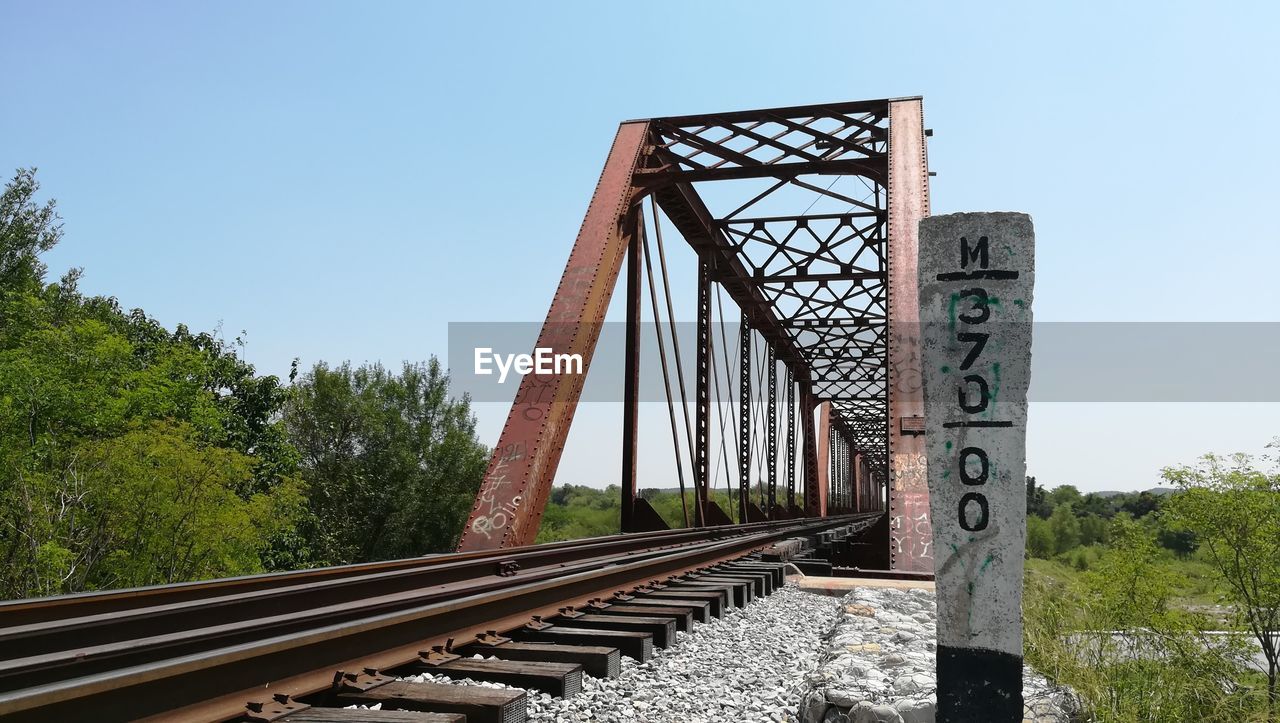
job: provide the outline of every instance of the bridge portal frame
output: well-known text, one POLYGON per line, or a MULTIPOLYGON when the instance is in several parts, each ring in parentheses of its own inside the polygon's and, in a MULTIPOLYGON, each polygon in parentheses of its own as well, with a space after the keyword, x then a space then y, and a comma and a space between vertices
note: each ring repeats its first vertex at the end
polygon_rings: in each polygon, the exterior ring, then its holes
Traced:
MULTIPOLYGON (((710 335, 703 333, 710 302, 703 288, 717 282, 742 311, 745 324, 761 339, 795 387, 803 443, 786 446, 801 459, 803 511, 770 504, 764 514, 822 516, 836 505, 828 500, 827 434, 813 419, 820 404, 827 412, 823 421, 839 431, 842 475, 888 486, 891 566, 901 569, 932 569, 932 559, 912 553, 928 521, 899 519, 927 505, 921 439, 907 428, 922 414, 916 308, 916 224, 928 211, 928 175, 921 98, 914 97, 636 120, 621 123, 538 339, 537 347, 582 355, 584 375, 523 377, 459 544, 461 551, 523 546, 535 538, 612 294, 627 258, 628 327, 639 326, 641 201, 650 196, 696 253, 699 265, 699 361, 707 360, 710 335), (795 186, 850 205, 844 214, 742 215, 771 193, 795 186), (768 179, 775 184, 725 217, 714 215, 696 189, 702 183, 768 179), (858 176, 874 194, 863 201, 811 182, 823 177, 858 176), (800 251, 790 240, 806 231, 817 241, 817 248, 800 251), (774 250, 767 261, 751 257, 749 247, 763 244, 774 250), (811 230, 823 223, 838 230, 824 238, 811 230), (847 471, 854 458, 866 474, 847 471), (861 254, 875 253, 871 264, 861 254)), ((636 415, 640 338, 629 328, 625 370, 622 486, 624 531, 642 524, 636 510, 636 415)), ((707 498, 708 364, 698 362, 693 483, 699 524, 728 521, 718 510, 700 514, 707 498)), ((843 480, 840 505, 858 509, 883 495, 870 488, 861 495, 843 480)), ((788 489, 796 486, 794 457, 786 460, 788 489)), ((776 462, 768 478, 769 500, 776 500, 776 462)), ((776 449, 776 426, 769 445, 771 463, 776 449)))

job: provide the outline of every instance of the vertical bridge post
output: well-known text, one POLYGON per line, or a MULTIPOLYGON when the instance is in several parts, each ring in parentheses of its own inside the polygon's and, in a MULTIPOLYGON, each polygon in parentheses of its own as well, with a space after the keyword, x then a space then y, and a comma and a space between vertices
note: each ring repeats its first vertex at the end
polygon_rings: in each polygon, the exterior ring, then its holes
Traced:
POLYGON ((739 402, 739 499, 740 523, 751 522, 750 507, 750 489, 751 435, 752 424, 751 411, 751 331, 748 315, 744 312, 741 319, 740 332, 739 371, 740 375, 739 402))
MULTIPOLYGON (((691 453, 694 461, 695 505, 695 520, 698 527, 707 524, 707 511, 709 507, 709 491, 714 481, 710 476, 710 400, 712 357, 711 328, 711 289, 710 266, 706 260, 698 258, 697 297, 695 410, 694 448, 691 453)), ((721 524, 717 518, 713 524, 721 524)))
POLYGON ((766 517, 770 519, 778 519, 776 512, 777 500, 777 379, 775 350, 771 343, 766 342, 767 356, 766 366, 767 384, 767 446, 766 450, 767 488, 766 503, 764 509, 766 517))
POLYGON ((911 99, 890 102, 888 197, 888 431, 888 471, 890 530, 890 566, 894 569, 923 572, 933 568, 933 552, 930 548, 928 492, 925 475, 924 441, 909 426, 924 414, 918 334, 917 237, 918 222, 929 213, 928 176, 921 100, 911 99))
POLYGON ((829 493, 830 485, 831 443, 831 402, 822 402, 817 405, 818 412, 817 428, 815 432, 817 467, 815 496, 817 500, 816 509, 809 514, 812 516, 827 517, 830 506, 829 493))
POLYGON ((620 528, 623 533, 635 531, 634 510, 637 488, 638 402, 640 375, 641 285, 642 244, 638 226, 639 219, 637 214, 631 216, 628 221, 627 232, 630 237, 626 265, 626 324, 623 401, 623 419, 620 528))
POLYGON ((1025 438, 1030 367, 1034 245, 1030 216, 1015 213, 947 214, 920 223, 919 294, 926 409, 926 438, 938 608, 937 695, 939 723, 1013 722, 1023 720, 1021 598, 1026 528, 1025 487, 1025 438))
POLYGON ((788 518, 796 516, 795 494, 796 488, 796 434, 795 401, 794 394, 795 384, 792 372, 788 366, 786 375, 787 440, 786 438, 787 494, 786 503, 784 507, 788 518))

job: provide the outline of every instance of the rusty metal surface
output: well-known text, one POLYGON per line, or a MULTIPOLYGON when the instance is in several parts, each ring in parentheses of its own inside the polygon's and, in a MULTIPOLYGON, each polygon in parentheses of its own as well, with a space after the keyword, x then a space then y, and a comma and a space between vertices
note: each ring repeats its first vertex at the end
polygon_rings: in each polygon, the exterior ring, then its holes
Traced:
POLYGON ((638 529, 634 521, 634 507, 637 494, 638 392, 640 375, 641 288, 642 284, 641 265, 642 244, 638 231, 632 228, 627 253, 626 280, 626 322, 625 359, 623 401, 623 418, 620 529, 623 533, 633 532, 638 529))
POLYGON ((815 417, 817 403, 809 389, 803 388, 800 393, 800 409, 802 417, 803 451, 804 492, 803 513, 808 516, 819 516, 820 508, 820 492, 819 477, 821 465, 819 463, 815 417))
POLYGON ((889 173, 889 298, 889 378, 888 393, 890 554, 891 566, 894 570, 933 571, 923 437, 902 432, 902 419, 924 415, 923 383, 921 378, 917 268, 919 221, 929 214, 927 152, 920 99, 894 101, 890 104, 889 173))
POLYGON ((795 508, 796 484, 796 456, 797 452, 796 437, 796 413, 795 384, 792 372, 788 369, 786 375, 786 391, 785 398, 787 421, 787 431, 785 456, 786 462, 786 477, 787 493, 786 502, 783 506, 785 514, 790 515, 795 508))
POLYGON ((751 368, 751 352, 752 330, 748 316, 744 312, 740 325, 739 354, 739 416, 738 427, 740 438, 738 448, 739 512, 739 521, 743 523, 752 521, 751 502, 749 498, 751 470, 751 454, 750 431, 752 423, 751 396, 752 389, 751 368))
POLYGON ((778 519, 774 511, 777 506, 777 474, 778 452, 777 425, 778 410, 777 405, 777 373, 775 349, 768 345, 765 374, 767 379, 767 398, 765 408, 767 419, 766 461, 765 465, 767 481, 767 492, 764 508, 769 519, 778 519))
POLYGON ((831 429, 830 418, 831 403, 823 401, 818 407, 815 437, 817 448, 817 483, 819 504, 816 515, 821 516, 826 516, 829 503, 828 496, 830 481, 829 477, 830 467, 830 433, 831 429))
POLYGON ((694 421, 694 431, 692 456, 694 481, 697 497, 696 503, 697 519, 700 524, 719 524, 709 519, 709 491, 714 483, 710 476, 710 426, 711 410, 710 405, 712 356, 711 331, 711 286, 709 268, 705 261, 699 259, 697 265, 696 327, 694 421))
POLYGON ((636 122, 620 126, 536 345, 559 354, 581 354, 583 375, 524 375, 459 543, 459 552, 531 544, 537 531, 600 330, 629 243, 622 224, 636 195, 632 181, 647 134, 648 123, 636 122))

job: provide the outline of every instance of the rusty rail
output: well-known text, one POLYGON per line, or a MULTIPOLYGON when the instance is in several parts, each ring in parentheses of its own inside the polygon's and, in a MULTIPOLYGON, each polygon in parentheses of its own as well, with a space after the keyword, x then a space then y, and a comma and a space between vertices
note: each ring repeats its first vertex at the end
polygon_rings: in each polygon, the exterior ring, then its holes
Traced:
POLYGON ((328 690, 337 671, 390 670, 418 661, 420 652, 451 639, 472 639, 478 631, 519 629, 534 615, 552 616, 562 607, 733 559, 781 540, 869 520, 875 513, 836 518, 792 520, 608 537, 509 550, 454 554, 407 560, 0 604, 0 717, 16 720, 136 719, 151 716, 187 720, 231 720, 244 716, 247 704, 281 696, 304 697, 328 690))

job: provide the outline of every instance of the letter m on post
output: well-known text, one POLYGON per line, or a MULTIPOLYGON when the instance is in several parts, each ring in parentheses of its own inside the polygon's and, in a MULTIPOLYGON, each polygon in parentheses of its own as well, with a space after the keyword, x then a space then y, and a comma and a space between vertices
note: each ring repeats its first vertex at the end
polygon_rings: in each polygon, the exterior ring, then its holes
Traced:
POLYGON ((989 265, 988 240, 988 236, 984 235, 979 237, 976 245, 970 248, 970 243, 967 237, 961 237, 960 242, 961 253, 960 264, 962 269, 968 268, 970 262, 978 262, 978 268, 987 269, 989 265))

